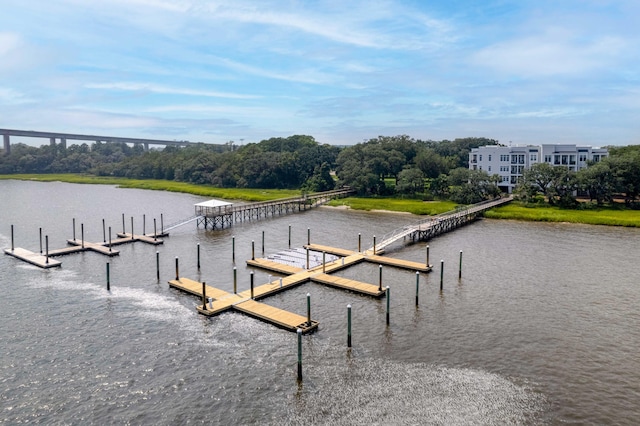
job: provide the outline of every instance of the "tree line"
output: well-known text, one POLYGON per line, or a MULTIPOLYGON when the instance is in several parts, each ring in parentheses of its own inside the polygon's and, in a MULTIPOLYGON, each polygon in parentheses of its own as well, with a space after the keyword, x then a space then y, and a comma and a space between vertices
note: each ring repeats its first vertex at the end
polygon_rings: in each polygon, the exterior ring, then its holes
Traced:
MULTIPOLYGON (((31 173, 81 173, 142 179, 162 179, 223 187, 300 189, 308 192, 328 190, 344 184, 353 188, 361 195, 414 197, 426 200, 435 198, 449 199, 466 205, 499 195, 498 177, 481 170, 468 170, 468 156, 471 149, 481 146, 498 144, 497 140, 475 137, 436 141, 414 139, 406 135, 381 136, 350 146, 342 147, 318 143, 311 135, 294 135, 286 138, 278 137, 240 146, 199 144, 182 148, 170 147, 145 151, 141 145, 130 146, 123 143, 100 143, 63 146, 59 144, 34 147, 15 143, 9 155, 0 156, 0 174, 31 173)), ((545 200, 551 204, 571 206, 576 204, 576 194, 586 195, 598 204, 611 202, 616 194, 622 194, 629 205, 635 203, 640 193, 640 149, 636 146, 609 148, 610 156, 578 172, 541 163, 526 171, 515 192, 524 200, 530 202, 545 200)))

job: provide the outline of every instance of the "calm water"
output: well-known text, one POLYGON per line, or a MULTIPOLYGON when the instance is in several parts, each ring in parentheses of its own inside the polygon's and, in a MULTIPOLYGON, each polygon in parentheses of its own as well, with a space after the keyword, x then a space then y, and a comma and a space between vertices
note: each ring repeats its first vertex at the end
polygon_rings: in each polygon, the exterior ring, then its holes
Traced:
MULTIPOLYGON (((83 424, 558 424, 636 424, 640 414, 640 302, 639 230, 564 224, 539 224, 483 220, 429 242, 434 272, 420 276, 420 306, 415 308, 415 273, 384 268, 383 283, 391 287, 391 326, 385 324, 385 302, 308 283, 264 302, 306 315, 306 292, 312 295, 312 317, 320 322, 319 332, 303 337, 304 383, 296 383, 297 336, 234 312, 208 319, 195 313, 196 298, 169 289, 166 282, 174 276, 174 257, 180 257, 180 274, 232 291, 232 267, 237 266, 239 289, 248 289, 251 240, 260 256, 261 236, 265 231, 265 256, 287 248, 288 225, 292 225, 294 247, 305 244, 309 227, 312 242, 356 249, 358 232, 369 246, 373 237, 417 220, 415 216, 353 212, 322 208, 293 215, 237 225, 222 231, 197 230, 193 223, 174 230, 159 248, 138 243, 118 247, 121 256, 109 260, 92 252, 62 257, 63 268, 45 271, 0 255, 0 423, 83 424), (353 346, 346 349, 346 304, 353 305, 353 346), (161 281, 156 281, 155 250, 161 253, 161 281), (464 250, 463 279, 457 280, 459 251, 464 250), (111 292, 106 292, 106 262, 111 261, 111 292), (440 259, 444 260, 444 292, 439 291, 440 259), (196 269, 196 243, 201 245, 202 268, 196 269), (231 259, 231 237, 236 237, 236 264, 231 259)), ((0 181, 0 248, 10 248, 10 224, 15 226, 15 246, 39 250, 38 227, 42 227, 52 249, 62 247, 72 234, 72 219, 84 224, 87 241, 102 241, 102 218, 114 232, 122 230, 122 213, 126 215, 127 231, 133 215, 136 233, 142 230, 143 213, 148 233, 163 212, 165 224, 190 216, 200 197, 102 186, 0 181)), ((364 263, 340 274, 377 284, 378 266, 364 263)), ((388 255, 424 262, 425 243, 397 247, 388 255)), ((256 269, 256 283, 266 282, 268 274, 256 269)))

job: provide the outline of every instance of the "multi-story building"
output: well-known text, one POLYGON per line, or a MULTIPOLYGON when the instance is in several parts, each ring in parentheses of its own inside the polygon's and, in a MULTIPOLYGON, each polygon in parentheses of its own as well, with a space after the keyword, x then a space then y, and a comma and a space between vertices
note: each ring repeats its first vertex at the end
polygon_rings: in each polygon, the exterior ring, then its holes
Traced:
POLYGON ((490 175, 496 174, 500 176, 499 186, 501 190, 510 193, 520 180, 524 171, 536 163, 545 162, 554 166, 564 166, 575 172, 586 167, 588 161, 596 162, 609 155, 605 148, 593 148, 589 146, 542 144, 544 145, 512 146, 506 146, 492 145, 473 148, 469 155, 469 170, 484 170, 490 175))

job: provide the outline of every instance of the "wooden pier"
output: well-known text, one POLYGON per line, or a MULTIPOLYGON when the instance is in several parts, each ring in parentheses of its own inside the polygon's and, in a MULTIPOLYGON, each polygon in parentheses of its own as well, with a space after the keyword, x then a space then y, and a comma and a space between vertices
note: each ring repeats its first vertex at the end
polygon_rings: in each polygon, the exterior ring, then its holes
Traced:
POLYGON ((45 269, 55 267, 61 267, 61 262, 50 258, 44 255, 37 253, 32 252, 28 250, 21 248, 17 247, 13 249, 4 249, 5 254, 12 256, 18 259, 28 263, 45 269))
POLYGON ((236 222, 255 220, 272 216, 280 215, 303 211, 324 204, 333 199, 347 196, 356 192, 349 188, 344 188, 336 190, 307 194, 297 197, 293 197, 263 202, 259 202, 237 205, 233 205, 229 203, 220 203, 222 205, 210 206, 205 203, 200 203, 195 206, 195 216, 191 218, 185 219, 184 224, 190 221, 195 220, 198 228, 201 224, 206 229, 224 228, 226 226, 230 226, 236 222))

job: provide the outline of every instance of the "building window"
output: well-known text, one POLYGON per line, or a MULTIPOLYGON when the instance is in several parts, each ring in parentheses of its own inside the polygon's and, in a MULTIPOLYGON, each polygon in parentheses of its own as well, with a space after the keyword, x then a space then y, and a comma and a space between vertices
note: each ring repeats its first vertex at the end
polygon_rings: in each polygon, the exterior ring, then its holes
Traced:
POLYGON ((554 155, 554 165, 559 165, 560 163, 560 155, 556 155, 558 154, 554 155))
POLYGON ((490 165, 489 164, 487 172, 488 170, 490 172, 492 170, 490 165))
POLYGON ((571 165, 575 165, 576 163, 576 155, 570 155, 569 158, 569 164, 571 165))
POLYGON ((477 170, 477 165, 473 165, 473 170, 477 170))
POLYGON ((579 162, 586 162, 587 160, 587 154, 580 153, 579 156, 579 162))
POLYGON ((492 156, 490 153, 488 156, 488 161, 491 161, 492 160, 492 156))
POLYGON ((595 154, 593 156, 593 160, 594 162, 598 162, 600 160, 600 156, 595 154))
POLYGON ((530 154, 530 162, 537 162, 537 154, 530 154))
POLYGON ((482 161, 482 155, 479 155, 479 161, 482 161))
POLYGON ((525 155, 523 154, 519 155, 518 156, 518 163, 521 164, 525 164, 525 155))
POLYGON ((503 162, 508 162, 509 160, 509 155, 507 154, 503 154, 505 155, 500 155, 500 161, 503 162))
POLYGON ((544 160, 547 163, 551 163, 552 161, 552 156, 550 155, 545 155, 544 160))
POLYGON ((502 176, 502 182, 508 182, 509 180, 509 176, 502 176))
POLYGON ((511 155, 511 164, 517 164, 517 155, 511 155))
POLYGON ((566 155, 562 155, 561 158, 561 164, 563 165, 567 165, 568 163, 568 156, 566 155))

